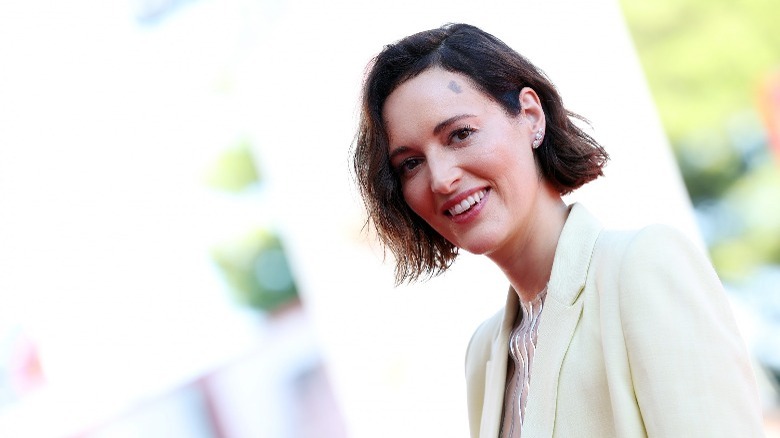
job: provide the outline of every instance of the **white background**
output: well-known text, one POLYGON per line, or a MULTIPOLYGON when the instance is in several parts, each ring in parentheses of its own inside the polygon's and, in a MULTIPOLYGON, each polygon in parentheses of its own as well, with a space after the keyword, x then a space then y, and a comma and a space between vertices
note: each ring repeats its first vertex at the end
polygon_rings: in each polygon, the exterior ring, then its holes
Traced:
POLYGON ((270 223, 280 230, 293 258, 292 263, 353 437, 467 436, 463 354, 473 328, 503 305, 507 283, 486 260, 465 255, 447 275, 413 287, 392 288, 392 261, 361 231, 363 213, 349 174, 349 150, 357 122, 358 94, 365 66, 383 45, 414 32, 456 21, 472 22, 499 37, 544 69, 559 89, 570 109, 591 119, 594 135, 612 154, 606 177, 575 194, 609 226, 625 228, 660 221, 680 227, 698 240, 689 204, 663 134, 616 1, 479 2, 447 1, 357 2, 210 0, 186 3, 156 26, 138 27, 132 3, 81 0, 72 2, 8 2, 0 6, 0 322, 24 326, 40 345, 51 391, 28 411, 0 417, 0 424, 46 427, 40 416, 51 416, 50 428, 78 427, 78 418, 60 418, 63 399, 86 417, 164 391, 244 352, 255 342, 257 320, 234 306, 207 256, 209 244, 250 223, 270 223), (256 204, 222 199, 205 190, 199 177, 222 147, 244 136, 253 140, 267 183, 256 204))

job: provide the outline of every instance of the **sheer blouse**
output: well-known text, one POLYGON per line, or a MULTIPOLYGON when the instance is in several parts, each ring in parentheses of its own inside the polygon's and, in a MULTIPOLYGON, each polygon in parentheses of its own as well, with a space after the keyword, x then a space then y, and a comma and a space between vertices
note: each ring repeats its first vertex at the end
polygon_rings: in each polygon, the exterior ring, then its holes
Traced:
POLYGON ((530 378, 530 374, 537 340, 538 324, 543 307, 547 289, 545 288, 532 301, 520 301, 519 321, 509 336, 509 354, 512 361, 509 361, 500 436, 502 438, 519 438, 526 408, 530 378))

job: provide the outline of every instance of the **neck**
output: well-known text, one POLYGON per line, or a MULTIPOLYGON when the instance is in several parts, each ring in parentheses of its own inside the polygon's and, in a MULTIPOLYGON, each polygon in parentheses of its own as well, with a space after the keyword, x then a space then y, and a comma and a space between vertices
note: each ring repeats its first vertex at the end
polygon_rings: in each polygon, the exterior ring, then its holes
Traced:
POLYGON ((547 196, 541 196, 537 206, 532 213, 524 230, 518 237, 511 248, 507 248, 502 254, 491 254, 490 258, 502 269, 521 301, 531 301, 544 289, 549 281, 557 244, 569 211, 566 205, 554 189, 548 188, 547 196))

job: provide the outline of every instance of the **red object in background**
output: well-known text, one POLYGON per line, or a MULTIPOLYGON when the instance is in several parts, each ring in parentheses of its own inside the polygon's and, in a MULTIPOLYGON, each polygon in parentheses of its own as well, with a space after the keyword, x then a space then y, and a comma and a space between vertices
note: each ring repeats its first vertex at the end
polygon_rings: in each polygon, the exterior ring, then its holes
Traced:
POLYGON ((770 150, 774 153, 776 159, 780 162, 780 69, 769 74, 763 82, 759 90, 759 109, 763 117, 767 131, 770 150))
POLYGON ((44 385, 45 379, 37 347, 33 341, 28 337, 23 334, 15 340, 9 361, 8 368, 10 384, 16 394, 22 396, 39 388, 44 385))

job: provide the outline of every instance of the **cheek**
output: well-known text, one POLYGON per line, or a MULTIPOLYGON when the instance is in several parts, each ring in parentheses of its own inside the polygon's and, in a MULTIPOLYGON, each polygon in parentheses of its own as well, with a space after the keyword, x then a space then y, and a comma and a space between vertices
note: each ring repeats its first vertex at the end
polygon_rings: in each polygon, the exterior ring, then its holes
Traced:
POLYGON ((405 201, 410 208, 419 216, 427 221, 425 207, 428 203, 426 196, 426 192, 423 187, 423 184, 415 179, 413 179, 403 184, 402 193, 405 201))

